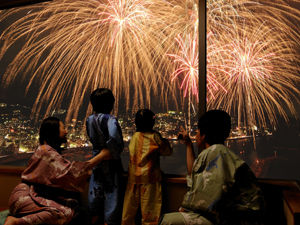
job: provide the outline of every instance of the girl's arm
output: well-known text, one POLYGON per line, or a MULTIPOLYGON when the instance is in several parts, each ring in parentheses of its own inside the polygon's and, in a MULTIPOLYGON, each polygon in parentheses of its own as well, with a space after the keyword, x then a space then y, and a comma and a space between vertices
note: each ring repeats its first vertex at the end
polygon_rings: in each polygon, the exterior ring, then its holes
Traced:
POLYGON ((160 149, 159 151, 160 155, 164 156, 168 156, 172 155, 173 151, 173 149, 170 143, 167 139, 163 138, 159 132, 155 131, 153 131, 154 133, 154 139, 157 144, 160 145, 160 149))
POLYGON ((95 166, 100 162, 103 160, 113 159, 113 156, 112 156, 110 151, 107 149, 102 149, 100 153, 91 159, 86 162, 90 162, 89 170, 90 169, 91 169, 95 166))

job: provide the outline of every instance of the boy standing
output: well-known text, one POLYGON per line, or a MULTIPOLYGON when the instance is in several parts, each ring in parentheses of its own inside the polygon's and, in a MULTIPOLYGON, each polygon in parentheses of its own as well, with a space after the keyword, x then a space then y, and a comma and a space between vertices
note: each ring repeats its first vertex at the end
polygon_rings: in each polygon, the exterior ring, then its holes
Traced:
POLYGON ((173 150, 168 140, 161 137, 159 133, 152 130, 155 122, 155 114, 151 111, 147 109, 143 109, 136 112, 135 122, 137 131, 133 136, 129 145, 130 159, 128 173, 128 181, 124 201, 122 221, 122 225, 133 225, 134 223, 137 210, 141 205, 142 220, 142 224, 157 224, 160 216, 162 200, 161 187, 161 181, 162 177, 160 167, 159 157, 162 155, 166 156, 171 155, 173 150))
POLYGON ((122 199, 119 185, 122 171, 123 173, 123 168, 120 155, 124 147, 121 129, 117 119, 112 115, 110 114, 114 105, 115 99, 111 91, 106 88, 101 88, 93 91, 90 97, 91 104, 95 113, 87 118, 86 125, 87 133, 93 146, 93 156, 97 155, 104 149, 109 149, 114 159, 104 160, 94 167, 91 177, 90 182, 88 198, 88 211, 90 215, 92 224, 101 224, 105 223, 106 225, 115 224, 120 224, 122 211, 122 199))

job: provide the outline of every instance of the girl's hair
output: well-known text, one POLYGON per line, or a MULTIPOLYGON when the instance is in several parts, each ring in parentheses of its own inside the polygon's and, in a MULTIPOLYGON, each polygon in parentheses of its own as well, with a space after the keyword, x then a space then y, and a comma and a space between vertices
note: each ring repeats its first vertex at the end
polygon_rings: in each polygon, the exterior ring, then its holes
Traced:
POLYGON ((199 119, 198 123, 198 127, 201 135, 205 134, 205 138, 204 139, 207 143, 211 145, 218 144, 224 144, 225 139, 226 140, 230 133, 231 127, 231 118, 227 112, 220 110, 212 110, 207 112, 199 119))
POLYGON ((147 109, 141 109, 136 113, 135 120, 136 127, 138 132, 145 132, 150 131, 152 130, 155 123, 155 115, 151 110, 147 109))
POLYGON ((60 120, 57 118, 53 117, 49 117, 45 119, 44 119, 40 127, 39 134, 39 141, 41 145, 44 145, 44 141, 45 142, 50 146, 55 149, 61 154, 61 149, 60 147, 61 143, 59 137, 59 124, 60 120))
POLYGON ((113 94, 110 89, 104 88, 99 88, 95 90, 94 90, 90 96, 90 99, 93 109, 96 113, 100 113, 109 114, 112 110, 114 105, 115 99, 113 94))

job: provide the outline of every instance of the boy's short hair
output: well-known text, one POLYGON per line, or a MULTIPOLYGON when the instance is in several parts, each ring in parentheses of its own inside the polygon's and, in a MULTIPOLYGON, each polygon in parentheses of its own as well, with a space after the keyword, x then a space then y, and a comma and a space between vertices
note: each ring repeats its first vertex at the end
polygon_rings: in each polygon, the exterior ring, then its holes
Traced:
POLYGON ((155 123, 155 115, 151 110, 147 109, 142 109, 138 111, 135 116, 135 121, 136 127, 138 132, 145 132, 150 131, 152 130, 155 123))
POLYGON ((220 110, 212 110, 207 112, 199 119, 198 123, 198 127, 201 135, 202 135, 206 134, 204 139, 209 145, 220 144, 224 144, 224 142, 228 137, 230 133, 231 127, 231 118, 227 112, 220 110))
POLYGON ((93 109, 96 113, 100 113, 109 114, 112 110, 114 105, 115 99, 113 94, 110 89, 104 88, 98 88, 91 93, 90 98, 90 99, 93 109))

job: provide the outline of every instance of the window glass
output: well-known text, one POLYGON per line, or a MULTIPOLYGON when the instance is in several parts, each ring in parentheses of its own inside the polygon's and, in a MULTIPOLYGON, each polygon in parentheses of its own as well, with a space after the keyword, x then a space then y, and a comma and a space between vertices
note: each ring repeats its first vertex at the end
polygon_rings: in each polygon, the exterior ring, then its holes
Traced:
MULTIPOLYGON (((0 106, 0 165, 25 165, 38 145, 38 129, 42 119, 48 116, 57 116, 68 126, 68 143, 63 154, 69 160, 88 160, 91 156, 91 146, 85 131, 85 118, 93 113, 89 101, 89 95, 96 87, 109 87, 117 97, 113 113, 121 124, 125 145, 122 160, 126 171, 128 163, 128 147, 131 137, 135 131, 134 114, 139 108, 149 108, 156 113, 155 129, 171 141, 175 152, 171 157, 161 157, 161 167, 164 172, 170 174, 186 174, 185 157, 185 146, 176 138, 181 125, 189 130, 193 139, 197 128, 199 98, 198 91, 206 85, 198 82, 198 25, 205 22, 198 19, 198 0, 174 1, 157 0, 153 1, 124 1, 101 3, 94 1, 69 1, 65 0, 48 2, 0 11, 0 75, 1 83, 0 106)), ((299 179, 299 110, 299 33, 300 4, 295 0, 290 1, 278 0, 255 0, 251 1, 237 0, 226 1, 218 0, 206 0, 206 7, 206 50, 207 60, 206 101, 207 109, 223 109, 232 116, 232 131, 225 144, 249 164, 251 168, 258 177, 269 178, 299 179)))
POLYGON ((300 155, 299 142, 299 64, 298 60, 299 46, 299 3, 295 1, 253 1, 249 2, 238 0, 236 1, 208 1, 207 8, 207 84, 211 91, 207 91, 207 109, 222 109, 228 112, 232 118, 232 129, 231 134, 225 144, 250 165, 257 177, 268 178, 300 179, 298 159, 300 155), (214 84, 219 89, 214 93, 214 84), (218 82, 212 81, 216 76, 218 82))
POLYGON ((106 87, 112 90, 116 99, 113 113, 118 119, 122 129, 125 145, 122 157, 125 170, 127 169, 129 157, 128 146, 131 138, 135 131, 134 117, 137 110, 141 108, 149 108, 156 113, 155 129, 172 143, 175 153, 169 157, 161 157, 161 165, 163 172, 171 174, 186 174, 184 144, 177 140, 177 134, 181 126, 188 130, 193 139, 196 133, 198 98, 198 1, 180 1, 176 2, 162 0, 154 1, 64 1, 53 1, 4 10, 0 11, 0 76, 1 82, 0 109, 0 165, 21 165, 25 166, 38 145, 38 130, 43 118, 50 116, 58 117, 68 126, 68 142, 62 155, 71 160, 86 160, 92 157, 92 147, 86 134, 85 127, 86 116, 93 114, 89 101, 89 94, 98 87, 106 87))

